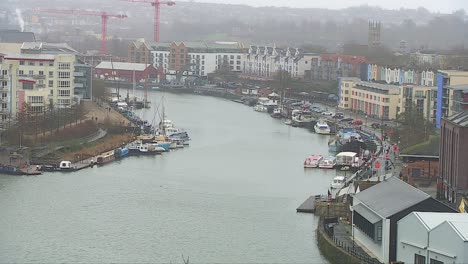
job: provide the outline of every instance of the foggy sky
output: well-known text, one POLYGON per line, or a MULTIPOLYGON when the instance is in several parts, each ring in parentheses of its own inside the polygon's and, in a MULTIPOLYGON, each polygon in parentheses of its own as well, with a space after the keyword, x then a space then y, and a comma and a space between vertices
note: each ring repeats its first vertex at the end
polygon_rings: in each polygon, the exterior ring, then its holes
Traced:
POLYGON ((329 0, 325 1, 311 0, 184 0, 182 1, 203 2, 220 3, 243 4, 255 6, 273 6, 302 7, 339 9, 354 6, 362 5, 379 6, 386 9, 412 8, 413 9, 422 6, 433 12, 450 13, 456 10, 463 9, 468 12, 468 0, 447 0, 443 1, 439 0, 394 0, 390 1, 386 0, 329 0))

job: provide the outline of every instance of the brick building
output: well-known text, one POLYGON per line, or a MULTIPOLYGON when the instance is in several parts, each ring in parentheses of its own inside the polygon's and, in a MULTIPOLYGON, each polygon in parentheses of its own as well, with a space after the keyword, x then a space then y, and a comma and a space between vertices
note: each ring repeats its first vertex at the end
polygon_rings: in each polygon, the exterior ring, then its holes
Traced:
POLYGON ((400 158, 402 158, 404 165, 401 171, 404 178, 408 179, 408 183, 413 184, 419 181, 431 182, 436 180, 439 174, 439 156, 425 155, 400 154, 400 158))
POLYGON ((442 118, 440 130, 441 132, 440 153, 438 187, 438 196, 452 203, 459 203, 462 196, 468 192, 468 112, 465 111, 446 118, 442 118))

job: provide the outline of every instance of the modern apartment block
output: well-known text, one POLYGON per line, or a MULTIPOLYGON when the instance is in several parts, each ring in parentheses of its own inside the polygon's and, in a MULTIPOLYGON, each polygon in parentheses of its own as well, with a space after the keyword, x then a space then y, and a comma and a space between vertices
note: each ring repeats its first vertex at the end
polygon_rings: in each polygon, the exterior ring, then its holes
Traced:
POLYGON ((468 71, 463 71, 439 70, 437 73, 437 101, 438 103, 436 113, 436 126, 440 129, 441 119, 445 117, 451 116, 456 113, 463 111, 468 110, 468 71))
POLYGON ((379 118, 385 120, 392 119, 396 119, 398 114, 400 114, 412 107, 428 120, 432 120, 434 116, 435 95, 436 87, 431 87, 407 85, 396 85, 382 84, 362 81, 358 78, 352 77, 342 77, 339 82, 339 108, 360 112, 372 117, 379 118))
POLYGON ((439 162, 438 193, 439 198, 443 198, 452 203, 459 203, 462 197, 467 194, 468 190, 468 116, 468 112, 466 111, 447 117, 442 117, 440 129, 441 137, 439 155, 440 155, 439 162))
POLYGON ((205 77, 209 74, 223 68, 235 72, 242 72, 244 48, 242 43, 234 42, 214 42, 210 43, 198 42, 181 42, 159 43, 147 43, 144 39, 140 39, 130 45, 129 50, 129 61, 137 63, 150 63, 156 68, 162 68, 164 73, 169 74, 176 74, 181 71, 188 75, 196 75, 201 77, 205 77))
POLYGON ((1 71, 0 80, 0 93, 1 97, 0 120, 5 121, 10 117, 14 119, 17 113, 23 111, 26 103, 30 107, 28 111, 37 112, 43 112, 51 102, 55 107, 66 108, 70 107, 73 103, 74 93, 74 79, 75 55, 67 54, 5 54, 0 57, 0 67, 1 71))

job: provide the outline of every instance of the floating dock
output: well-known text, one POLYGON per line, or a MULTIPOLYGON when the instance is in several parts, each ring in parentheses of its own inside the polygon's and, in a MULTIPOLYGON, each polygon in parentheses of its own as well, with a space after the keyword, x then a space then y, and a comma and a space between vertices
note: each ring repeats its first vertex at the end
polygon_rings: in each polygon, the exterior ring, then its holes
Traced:
POLYGON ((296 211, 298 213, 315 213, 315 205, 316 201, 320 200, 321 196, 319 195, 312 195, 297 208, 296 211))

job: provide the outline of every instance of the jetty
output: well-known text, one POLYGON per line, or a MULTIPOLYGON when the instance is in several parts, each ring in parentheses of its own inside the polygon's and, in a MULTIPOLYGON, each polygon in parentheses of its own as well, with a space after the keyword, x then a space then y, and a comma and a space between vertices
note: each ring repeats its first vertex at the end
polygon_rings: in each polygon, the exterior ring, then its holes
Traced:
POLYGON ((326 196, 322 195, 312 195, 303 202, 296 210, 297 213, 315 213, 316 207, 316 202, 327 200, 326 196))

